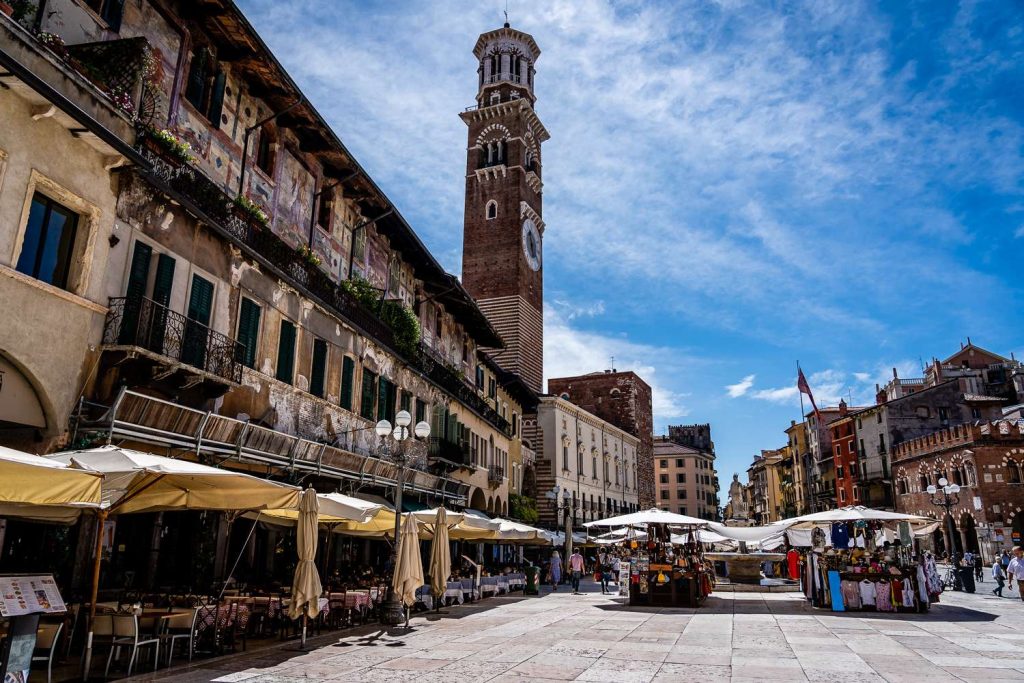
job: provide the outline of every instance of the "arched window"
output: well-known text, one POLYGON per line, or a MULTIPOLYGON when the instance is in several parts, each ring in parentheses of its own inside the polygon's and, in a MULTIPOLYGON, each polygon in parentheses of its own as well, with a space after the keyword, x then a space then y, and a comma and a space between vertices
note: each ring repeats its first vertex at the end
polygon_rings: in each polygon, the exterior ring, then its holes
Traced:
POLYGON ((1018 463, 1012 459, 1008 459, 1006 464, 1008 472, 1008 483, 1021 483, 1021 475, 1018 463))
POLYGON ((489 220, 493 219, 497 217, 497 205, 496 201, 492 200, 487 202, 486 207, 486 219, 489 220))
POLYGON ((928 476, 924 473, 921 473, 919 478, 920 488, 922 492, 926 490, 929 484, 928 476))

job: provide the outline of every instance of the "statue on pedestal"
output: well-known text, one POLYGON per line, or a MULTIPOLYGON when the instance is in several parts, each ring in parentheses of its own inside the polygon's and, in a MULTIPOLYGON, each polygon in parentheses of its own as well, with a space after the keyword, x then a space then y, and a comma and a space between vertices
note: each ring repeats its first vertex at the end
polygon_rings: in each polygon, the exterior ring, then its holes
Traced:
POLYGON ((731 512, 730 519, 735 520, 747 520, 749 511, 747 504, 743 498, 743 486, 739 481, 738 474, 734 473, 732 482, 729 489, 729 495, 731 512))

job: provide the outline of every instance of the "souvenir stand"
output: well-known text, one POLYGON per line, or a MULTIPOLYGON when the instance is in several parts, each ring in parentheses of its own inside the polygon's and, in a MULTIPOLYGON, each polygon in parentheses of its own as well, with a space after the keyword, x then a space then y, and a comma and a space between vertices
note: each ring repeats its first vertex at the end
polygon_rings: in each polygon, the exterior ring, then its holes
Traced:
POLYGON ((943 588, 931 556, 915 556, 913 538, 915 530, 923 531, 934 522, 925 518, 855 506, 795 518, 788 534, 792 546, 797 544, 795 532, 810 530, 809 549, 801 558, 800 569, 802 590, 813 606, 840 611, 910 612, 927 611, 931 603, 936 601, 943 588))
POLYGON ((693 533, 673 537, 673 530, 691 532, 706 526, 706 521, 659 510, 648 510, 589 523, 588 526, 626 527, 627 531, 621 544, 630 554, 629 605, 670 606, 695 606, 702 603, 714 586, 714 573, 711 564, 704 559, 702 545, 693 533), (635 532, 638 527, 644 531, 635 532))

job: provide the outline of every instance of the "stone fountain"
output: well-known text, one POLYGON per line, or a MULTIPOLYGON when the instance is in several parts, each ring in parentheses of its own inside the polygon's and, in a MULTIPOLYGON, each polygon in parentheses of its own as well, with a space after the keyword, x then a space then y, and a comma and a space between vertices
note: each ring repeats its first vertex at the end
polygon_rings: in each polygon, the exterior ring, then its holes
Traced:
MULTIPOLYGON (((719 587, 731 586, 732 590, 761 591, 795 590, 793 583, 785 580, 764 578, 761 572, 762 564, 766 561, 778 562, 785 559, 785 554, 769 552, 749 552, 746 542, 738 541, 738 552, 714 552, 704 553, 704 557, 711 560, 724 562, 727 566, 728 582, 720 580, 719 587)), ((731 513, 729 519, 725 521, 725 526, 755 526, 748 516, 748 507, 742 496, 742 485, 738 480, 738 475, 734 474, 729 493, 731 513)))

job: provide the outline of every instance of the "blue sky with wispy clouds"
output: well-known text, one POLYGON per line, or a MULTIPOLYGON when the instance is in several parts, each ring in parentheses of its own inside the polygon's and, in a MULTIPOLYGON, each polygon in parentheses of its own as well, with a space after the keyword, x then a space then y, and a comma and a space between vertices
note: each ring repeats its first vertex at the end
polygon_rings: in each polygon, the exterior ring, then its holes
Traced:
MULTIPOLYGON (((753 453, 785 444, 783 429, 800 416, 793 375, 800 360, 822 405, 844 397, 863 404, 898 366, 903 376, 919 375, 921 360, 951 355, 965 337, 998 353, 1024 352, 1024 277, 1024 7, 1018 2, 740 2, 510 1, 511 23, 533 35, 543 51, 537 66, 537 111, 552 135, 543 152, 545 192, 546 375, 553 376, 617 367, 637 369, 655 388, 655 423, 712 422, 723 478, 746 468, 753 453)), ((474 102, 477 79, 472 49, 478 34, 501 25, 500 0, 362 3, 327 0, 240 0, 241 6, 289 71, 446 267, 460 273, 466 131, 457 113, 474 102)))

